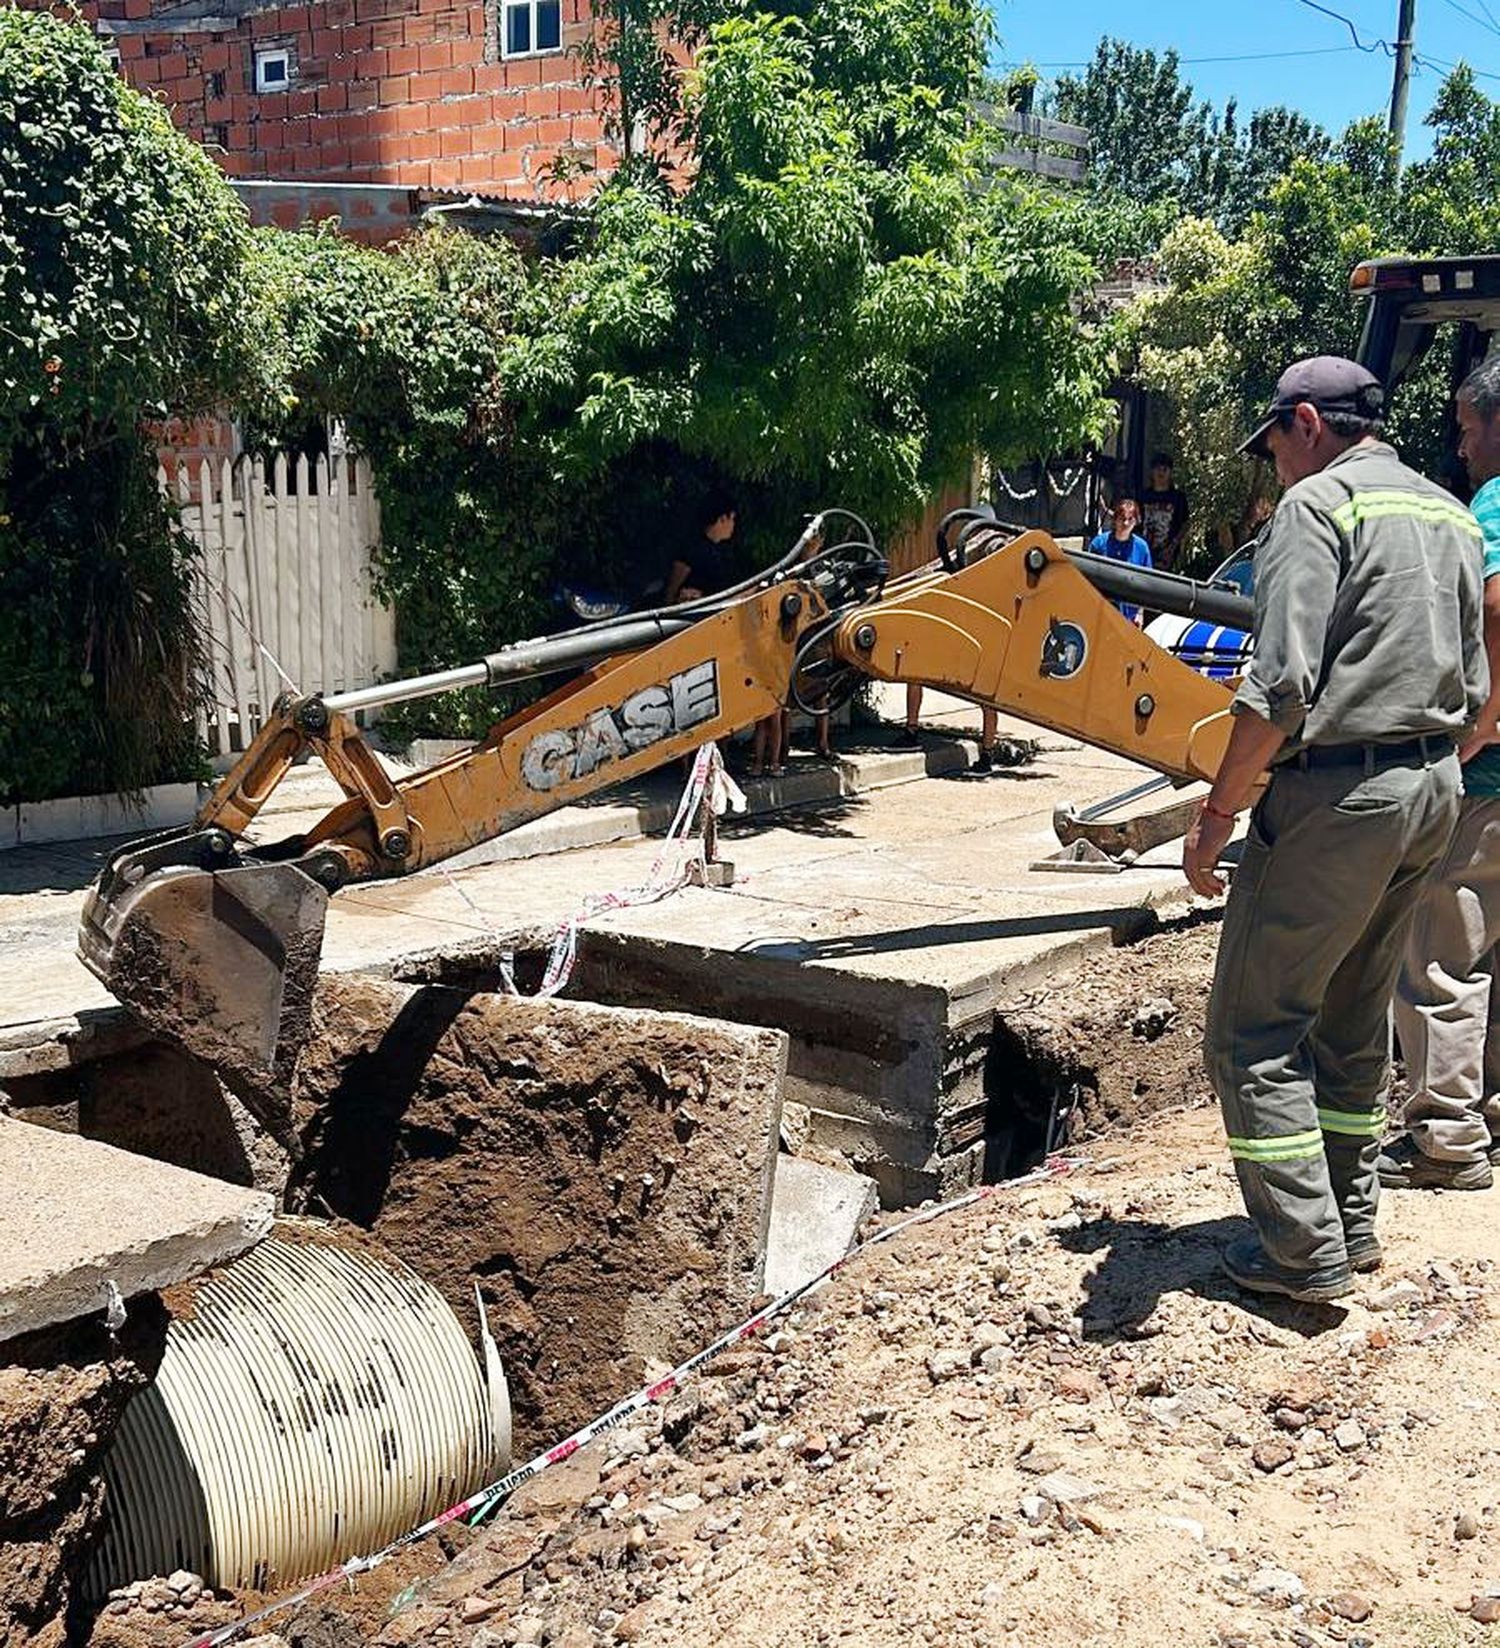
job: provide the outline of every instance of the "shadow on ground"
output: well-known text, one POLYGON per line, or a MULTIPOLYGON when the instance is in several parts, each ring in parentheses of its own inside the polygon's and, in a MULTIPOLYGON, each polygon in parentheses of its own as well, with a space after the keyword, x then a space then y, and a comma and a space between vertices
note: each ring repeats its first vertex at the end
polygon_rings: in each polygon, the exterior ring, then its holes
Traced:
POLYGON ((1343 1325, 1348 1313, 1339 1306, 1304 1304, 1275 1296, 1249 1293, 1232 1282, 1222 1271, 1220 1257, 1225 1245, 1252 1232, 1245 1217, 1225 1217, 1175 1226, 1140 1218, 1101 1217, 1058 1236, 1062 1246, 1073 1252, 1102 1255, 1099 1264, 1083 1278, 1084 1301, 1080 1311, 1087 1337, 1108 1343, 1142 1337, 1141 1330, 1165 1294, 1183 1292, 1208 1301, 1229 1302, 1279 1329, 1310 1339, 1343 1325))
POLYGON ((963 922, 950 922, 817 939, 759 940, 743 946, 743 950, 799 961, 838 960, 954 945, 1059 933, 1111 930, 1117 944, 1132 942, 1155 930, 1158 921, 1154 911, 1141 907, 1115 907, 1092 910, 1051 912, 1034 916, 963 922))
POLYGON ((76 892, 88 887, 95 879, 111 854, 127 842, 140 839, 144 831, 126 835, 53 844, 25 845, 0 852, 0 897, 46 892, 76 892))
POLYGON ((863 796, 822 803, 788 805, 784 810, 759 812, 749 816, 731 816, 720 822, 719 839, 726 841, 752 838, 765 833, 769 829, 816 838, 851 839, 859 833, 845 823, 867 810, 868 802, 863 796))

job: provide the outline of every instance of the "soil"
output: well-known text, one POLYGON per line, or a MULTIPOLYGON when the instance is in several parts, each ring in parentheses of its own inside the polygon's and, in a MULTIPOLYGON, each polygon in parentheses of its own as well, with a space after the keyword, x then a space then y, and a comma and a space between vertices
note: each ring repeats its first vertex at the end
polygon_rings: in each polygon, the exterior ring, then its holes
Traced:
POLYGON ((1058 976, 1049 987, 1017 1002, 1000 1016, 1000 1033, 1011 1041, 1011 1070, 1030 1068, 1029 1083, 1036 1091, 1016 1095, 1022 1106, 1035 1110, 1040 1099, 1076 1100, 1063 1140, 1076 1143, 1164 1111, 1213 1102, 1202 1062, 1203 1026, 1221 921, 1221 910, 1198 911, 1165 923, 1145 938, 1090 954, 1075 970, 1058 976))
POLYGON ((1156 1647, 1160 1642, 1437 1647, 1491 1641, 1482 1597, 1500 1586, 1500 1442, 1494 1426, 1500 1193, 1388 1196, 1380 1218, 1388 1262, 1344 1307, 1305 1307, 1241 1294, 1218 1271, 1218 1249, 1244 1227, 1214 1114, 1158 1117, 1093 1150, 1091 1163, 1048 1185, 1001 1192, 857 1260, 771 1336, 731 1355, 634 1429, 615 1432, 519 1492, 488 1534, 383 1629, 380 1643, 427 1641, 446 1628, 455 1644, 738 1644, 790 1648, 816 1643, 1156 1647))
POLYGON ((97 1318, 0 1342, 0 1648, 34 1644, 47 1648, 64 1640, 77 1582, 101 1523, 104 1504, 98 1470, 125 1404, 155 1375, 165 1338, 166 1314, 155 1294, 133 1299, 119 1335, 110 1335, 97 1318))
POLYGON ((296 1103, 303 1153, 286 1196, 290 1208, 349 1221, 367 1230, 445 1293, 461 1321, 472 1324, 477 1283, 504 1361, 516 1419, 517 1449, 574 1428, 654 1363, 667 1363, 694 1346, 701 1324, 743 1308, 757 1288, 785 1042, 778 1033, 572 1003, 564 1005, 345 977, 320 982, 314 1036, 299 1072, 296 1103))

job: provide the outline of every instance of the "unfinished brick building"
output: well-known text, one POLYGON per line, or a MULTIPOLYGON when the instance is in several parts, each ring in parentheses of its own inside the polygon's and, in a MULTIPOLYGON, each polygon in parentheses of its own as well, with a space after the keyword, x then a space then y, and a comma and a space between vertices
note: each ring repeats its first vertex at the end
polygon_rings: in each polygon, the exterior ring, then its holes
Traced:
MULTIPOLYGON (((458 191, 531 200, 568 198, 594 185, 616 162, 606 135, 605 92, 588 83, 575 49, 591 30, 589 0, 317 0, 296 6, 245 0, 87 0, 85 12, 118 52, 121 72, 134 87, 163 96, 180 128, 207 147, 231 178, 394 186, 411 191, 458 191)), ((320 214, 309 209, 317 191, 297 189, 273 198, 264 215, 286 225, 320 214)), ((376 189, 364 195, 365 216, 392 209, 376 189)), ((357 193, 341 198, 342 216, 362 197, 357 193)))

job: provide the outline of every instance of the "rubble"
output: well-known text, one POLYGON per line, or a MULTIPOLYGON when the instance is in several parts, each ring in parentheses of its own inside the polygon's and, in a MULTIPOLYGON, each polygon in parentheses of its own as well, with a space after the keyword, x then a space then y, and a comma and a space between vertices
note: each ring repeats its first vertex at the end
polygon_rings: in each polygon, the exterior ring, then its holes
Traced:
MULTIPOLYGON (((1220 1168, 1216 1117, 1187 1115, 1150 1128, 1133 1148, 1114 1141, 1115 1170, 1004 1194, 871 1253, 698 1380, 559 1468, 577 1478, 521 1488, 480 1540, 531 1553, 490 1583, 470 1582, 446 1594, 442 1626, 420 1613, 428 1639, 460 1648, 605 1648, 617 1641, 667 1648, 691 1641, 890 1645, 1092 1640, 1149 1648, 1161 1640, 1354 1643, 1356 1628, 1477 1591, 1446 1521, 1430 1514, 1435 1496, 1461 1508, 1478 1446, 1454 1418, 1453 1377, 1480 1388, 1493 1273, 1450 1253, 1453 1335, 1423 1344, 1421 1301, 1377 1312, 1357 1293, 1340 1326, 1310 1325, 1301 1308, 1237 1294, 1218 1278, 1219 1231, 1239 1228, 1235 1184, 1220 1168), (1341 1560, 1336 1526, 1360 1528, 1360 1565, 1341 1560), (1377 1321, 1391 1337, 1383 1351, 1368 1339, 1377 1321)), ((1392 1210, 1417 1226, 1382 1226, 1396 1265, 1424 1245, 1437 1200, 1409 1199, 1392 1210)), ((1475 1256, 1500 1242, 1474 1220, 1475 1256)))

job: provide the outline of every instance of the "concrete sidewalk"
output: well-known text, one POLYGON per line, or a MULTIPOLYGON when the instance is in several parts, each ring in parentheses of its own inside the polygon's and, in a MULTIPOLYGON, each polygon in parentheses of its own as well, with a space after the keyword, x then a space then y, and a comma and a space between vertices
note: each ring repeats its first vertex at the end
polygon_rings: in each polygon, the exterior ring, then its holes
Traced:
MULTIPOLYGON (((1139 767, 1019 723, 1002 724, 1003 735, 1040 739, 1038 763, 982 778, 969 774, 979 711, 929 693, 923 720, 934 729, 919 752, 892 751, 893 727, 830 764, 795 754, 786 777, 746 782, 753 817, 725 830, 726 851, 740 866, 732 894, 685 891, 664 904, 591 923, 601 931, 759 953, 765 960, 961 988, 961 976, 1016 975, 1089 942, 1107 942, 1123 920, 1139 920, 1143 906, 1186 896, 1179 877, 1140 866, 1119 877, 1030 874, 1029 861, 1056 849, 1049 822, 1055 804, 1092 802, 1139 779, 1139 767)), ((474 850, 441 870, 347 889, 331 905, 323 962, 334 970, 385 969, 415 953, 528 936, 536 942, 576 912, 586 894, 640 883, 658 851, 642 835, 665 828, 679 795, 676 772, 586 806, 565 809, 474 850)), ((73 953, 83 893, 115 842, 15 850, 0 857, 0 1077, 59 1067, 131 1036, 135 1028, 73 953)), ((265 822, 272 838, 304 828, 333 798, 326 774, 303 768, 286 782, 265 822)))

